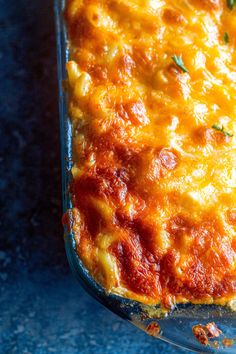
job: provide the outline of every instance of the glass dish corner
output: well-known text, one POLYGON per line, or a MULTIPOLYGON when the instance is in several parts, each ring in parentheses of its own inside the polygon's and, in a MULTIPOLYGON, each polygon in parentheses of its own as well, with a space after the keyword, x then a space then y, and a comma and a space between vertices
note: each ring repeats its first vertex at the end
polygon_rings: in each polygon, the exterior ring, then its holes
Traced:
MULTIPOLYGON (((138 302, 130 300, 111 294, 107 294, 102 287, 95 282, 90 276, 84 267, 75 250, 75 240, 65 227, 65 245, 68 261, 73 272, 83 286, 91 295, 108 308, 120 316, 146 332, 150 323, 157 323, 161 330, 155 336, 160 339, 178 346, 184 348, 203 353, 236 354, 236 345, 227 347, 226 344, 233 344, 232 339, 236 339, 236 314, 225 307, 210 305, 184 305, 178 306, 167 316, 159 316, 160 312, 157 307, 150 307, 149 309, 138 302), (211 322, 215 322, 217 326, 221 329, 224 335, 219 341, 219 349, 217 343, 213 346, 204 346, 197 341, 192 332, 192 327, 197 324, 205 324, 211 322)), ((68 187, 70 182, 70 170, 73 164, 72 147, 72 128, 67 109, 67 95, 63 88, 63 82, 66 78, 66 63, 69 57, 68 41, 66 27, 64 20, 63 12, 65 5, 65 0, 54 0, 54 5, 56 28, 58 71, 59 99, 60 131, 61 153, 62 181, 63 209, 64 213, 71 208, 72 204, 68 191, 68 187)))

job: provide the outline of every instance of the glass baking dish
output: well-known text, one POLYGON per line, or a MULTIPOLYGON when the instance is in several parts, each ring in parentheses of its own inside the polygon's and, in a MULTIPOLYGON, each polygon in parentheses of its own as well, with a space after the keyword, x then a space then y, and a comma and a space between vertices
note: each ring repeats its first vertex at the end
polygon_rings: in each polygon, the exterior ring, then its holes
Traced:
MULTIPOLYGON (((107 294, 103 288, 95 282, 84 267, 75 250, 75 241, 73 235, 65 228, 64 238, 66 251, 69 263, 73 272, 85 289, 95 298, 109 309, 121 317, 129 321, 136 326, 157 338, 176 345, 180 347, 203 353, 236 353, 236 347, 233 340, 236 339, 236 318, 235 313, 230 308, 212 305, 178 305, 172 312, 167 315, 163 314, 158 307, 145 306, 135 301, 130 300, 111 294, 107 294), (205 325, 213 321, 222 332, 222 336, 216 338, 210 339, 208 345, 202 345, 195 337, 192 330, 193 326, 200 324, 205 325)), ((65 212, 72 207, 69 191, 69 185, 71 176, 70 171, 73 164, 72 143, 72 128, 67 109, 67 96, 66 92, 63 88, 63 82, 66 78, 66 63, 69 57, 69 51, 67 33, 63 15, 63 11, 65 4, 65 0, 55 0, 55 9, 57 40, 58 74, 59 86, 60 131, 61 145, 61 152, 63 199, 63 211, 65 212)))

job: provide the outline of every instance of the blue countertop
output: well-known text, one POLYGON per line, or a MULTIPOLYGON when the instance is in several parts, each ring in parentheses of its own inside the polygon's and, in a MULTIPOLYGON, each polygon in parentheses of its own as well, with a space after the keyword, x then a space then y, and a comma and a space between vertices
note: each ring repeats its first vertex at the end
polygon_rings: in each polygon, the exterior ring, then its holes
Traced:
POLYGON ((61 192, 58 127, 55 36, 54 31, 53 4, 51 0, 0 0, 0 59, 1 63, 0 78, 0 112, 1 124, 0 157, 1 168, 0 185, 1 230, 0 239, 0 353, 8 354, 44 354, 48 353, 67 354, 124 354, 140 354, 144 353, 155 354, 180 354, 184 352, 147 336, 103 307, 85 293, 70 272, 65 255, 61 222, 61 192))

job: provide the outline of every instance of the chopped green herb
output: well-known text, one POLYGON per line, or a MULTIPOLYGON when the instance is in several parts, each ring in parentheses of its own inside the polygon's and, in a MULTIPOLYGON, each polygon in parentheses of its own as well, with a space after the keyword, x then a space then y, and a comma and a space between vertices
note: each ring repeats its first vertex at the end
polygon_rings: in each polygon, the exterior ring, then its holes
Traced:
POLYGON ((230 10, 232 10, 236 4, 236 0, 227 0, 227 5, 230 10))
POLYGON ((172 58, 172 59, 179 68, 181 68, 183 72, 187 73, 189 72, 187 68, 186 68, 184 64, 181 56, 174 55, 172 58))
POLYGON ((229 36, 227 32, 225 32, 223 38, 225 44, 228 44, 229 42, 229 36))
POLYGON ((226 132, 224 127, 222 124, 221 128, 218 124, 214 124, 213 123, 212 128, 222 133, 226 136, 231 137, 233 137, 233 134, 227 132, 227 130, 226 132))

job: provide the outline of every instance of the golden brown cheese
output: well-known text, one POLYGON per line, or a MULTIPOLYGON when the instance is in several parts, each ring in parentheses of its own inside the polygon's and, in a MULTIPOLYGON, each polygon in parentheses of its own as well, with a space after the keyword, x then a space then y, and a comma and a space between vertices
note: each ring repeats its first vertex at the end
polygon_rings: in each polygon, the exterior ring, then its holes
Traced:
POLYGON ((69 109, 73 124, 73 142, 74 164, 72 169, 73 181, 71 188, 74 209, 69 213, 71 226, 76 238, 78 254, 93 277, 108 291, 149 304, 161 304, 166 307, 183 302, 223 304, 236 297, 236 72, 236 7, 230 9, 225 0, 67 0, 66 16, 70 40, 70 60, 67 65, 70 97, 69 109))

